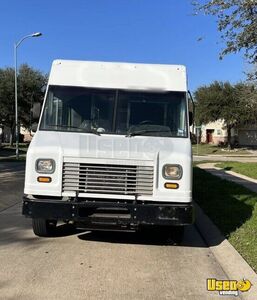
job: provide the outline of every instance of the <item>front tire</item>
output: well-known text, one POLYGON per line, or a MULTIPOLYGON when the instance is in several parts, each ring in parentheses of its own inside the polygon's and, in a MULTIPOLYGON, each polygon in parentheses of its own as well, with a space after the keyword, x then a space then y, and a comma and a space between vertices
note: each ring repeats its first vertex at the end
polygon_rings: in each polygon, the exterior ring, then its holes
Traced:
POLYGON ((32 226, 34 234, 41 237, 46 237, 53 236, 56 227, 57 221, 55 220, 50 220, 34 218, 32 220, 32 226))

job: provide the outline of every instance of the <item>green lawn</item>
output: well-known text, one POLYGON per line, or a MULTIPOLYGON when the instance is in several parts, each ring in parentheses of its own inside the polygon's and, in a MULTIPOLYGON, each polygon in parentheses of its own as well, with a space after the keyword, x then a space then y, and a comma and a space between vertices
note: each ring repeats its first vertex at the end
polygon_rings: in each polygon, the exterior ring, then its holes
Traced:
POLYGON ((192 145, 193 154, 196 155, 246 155, 250 154, 250 152, 243 148, 237 148, 229 151, 225 148, 227 147, 221 147, 209 144, 199 144, 198 146, 196 145, 192 145), (198 151, 197 149, 198 147, 198 151))
POLYGON ((216 166, 225 170, 230 170, 247 176, 252 178, 257 179, 257 163, 250 163, 232 162, 223 162, 221 163, 217 163, 216 166))
POLYGON ((257 194, 237 184, 221 179, 202 170, 194 166, 194 181, 193 194, 195 200, 218 227, 224 235, 234 247, 244 258, 255 271, 257 271, 257 194))

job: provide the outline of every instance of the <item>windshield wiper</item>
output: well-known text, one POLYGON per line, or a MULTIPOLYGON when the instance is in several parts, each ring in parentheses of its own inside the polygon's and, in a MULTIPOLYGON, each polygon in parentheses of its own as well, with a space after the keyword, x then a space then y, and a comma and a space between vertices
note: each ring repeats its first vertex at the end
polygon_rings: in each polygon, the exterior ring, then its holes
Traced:
POLYGON ((88 131, 83 128, 78 127, 74 126, 67 125, 55 124, 49 124, 46 126, 51 126, 55 127, 54 126, 58 127, 71 128, 77 129, 82 131, 86 133, 91 133, 96 135, 101 136, 101 134, 99 132, 95 131, 92 130, 88 131))
POLYGON ((146 130, 136 131, 132 132, 125 136, 126 137, 130 137, 138 135, 142 135, 146 133, 155 133, 159 132, 161 133, 165 132, 170 133, 170 130, 157 130, 151 129, 153 130, 146 130))

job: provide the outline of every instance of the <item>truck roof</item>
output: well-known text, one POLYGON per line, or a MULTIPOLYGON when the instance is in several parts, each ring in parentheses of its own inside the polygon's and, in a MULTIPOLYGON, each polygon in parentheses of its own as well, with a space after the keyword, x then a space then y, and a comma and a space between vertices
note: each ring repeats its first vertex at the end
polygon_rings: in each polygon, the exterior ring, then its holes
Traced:
POLYGON ((187 91, 187 83, 186 70, 185 66, 181 65, 155 64, 130 63, 112 62, 88 61, 63 60, 54 60, 52 64, 49 80, 49 85, 76 86, 83 87, 116 89, 131 90, 162 91, 187 91))

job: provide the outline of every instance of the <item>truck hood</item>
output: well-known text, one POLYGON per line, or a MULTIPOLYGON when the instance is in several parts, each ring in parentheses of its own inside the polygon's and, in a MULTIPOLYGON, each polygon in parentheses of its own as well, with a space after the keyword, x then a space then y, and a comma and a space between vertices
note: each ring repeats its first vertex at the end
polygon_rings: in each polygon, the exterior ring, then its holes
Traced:
POLYGON ((93 134, 84 133, 64 132, 42 131, 38 131, 33 138, 30 149, 37 152, 40 156, 40 152, 44 153, 44 157, 46 153, 54 153, 66 157, 97 158, 115 159, 150 160, 156 160, 157 155, 161 154, 167 156, 174 154, 178 156, 187 156, 192 154, 188 152, 188 144, 190 144, 190 139, 184 138, 167 138, 148 136, 139 136, 127 137, 119 135, 109 135, 105 134, 100 136, 93 134))

